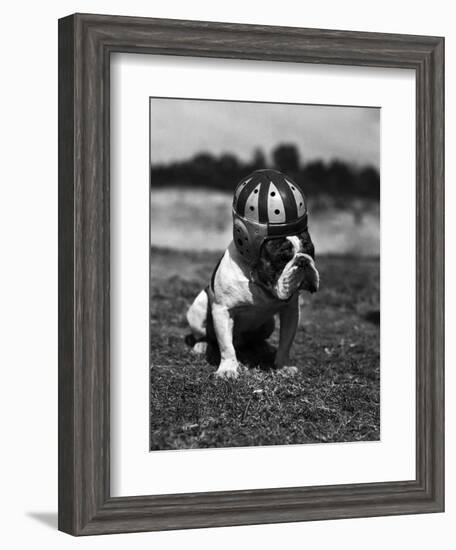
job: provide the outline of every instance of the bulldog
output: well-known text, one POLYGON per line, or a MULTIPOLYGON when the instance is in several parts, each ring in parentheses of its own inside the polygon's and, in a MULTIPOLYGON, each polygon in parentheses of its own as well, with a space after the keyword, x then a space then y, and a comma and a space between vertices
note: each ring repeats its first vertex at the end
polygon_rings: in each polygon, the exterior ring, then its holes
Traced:
POLYGON ((192 333, 191 340, 194 353, 205 353, 208 342, 217 345, 220 352, 220 362, 216 375, 222 378, 235 378, 240 374, 236 351, 242 346, 254 346, 266 340, 272 333, 275 327, 275 315, 280 319, 279 342, 273 367, 293 373, 297 370, 290 360, 290 352, 299 322, 299 295, 300 291, 316 292, 319 287, 319 275, 314 262, 314 246, 307 229, 299 234, 265 239, 259 248, 259 253, 254 262, 247 261, 242 247, 232 241, 213 272, 210 284, 198 294, 187 312, 187 320, 192 333))

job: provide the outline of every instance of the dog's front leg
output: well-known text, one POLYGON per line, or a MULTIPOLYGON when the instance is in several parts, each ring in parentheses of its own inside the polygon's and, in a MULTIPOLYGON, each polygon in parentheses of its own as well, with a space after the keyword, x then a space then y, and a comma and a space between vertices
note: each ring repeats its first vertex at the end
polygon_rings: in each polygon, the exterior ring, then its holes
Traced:
POLYGON ((284 309, 281 310, 280 315, 280 329, 279 344, 274 364, 276 368, 285 369, 292 374, 296 373, 298 368, 290 366, 290 350, 295 337, 299 321, 299 302, 298 293, 296 293, 284 309))
POLYGON ((214 328, 220 352, 221 361, 218 369, 216 375, 223 378, 237 378, 239 367, 233 342, 233 328, 234 322, 231 314, 227 308, 215 303, 212 306, 212 315, 214 328))

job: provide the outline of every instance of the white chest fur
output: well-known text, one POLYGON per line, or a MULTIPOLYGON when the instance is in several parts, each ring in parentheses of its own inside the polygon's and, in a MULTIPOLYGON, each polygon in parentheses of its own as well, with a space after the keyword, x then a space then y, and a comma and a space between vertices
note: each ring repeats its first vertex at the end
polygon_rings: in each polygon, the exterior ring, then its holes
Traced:
POLYGON ((277 299, 260 286, 252 281, 249 269, 246 265, 239 261, 237 252, 232 242, 224 255, 218 267, 214 280, 214 301, 227 308, 231 313, 236 324, 253 329, 262 324, 268 318, 273 316, 286 306, 287 302, 277 299))

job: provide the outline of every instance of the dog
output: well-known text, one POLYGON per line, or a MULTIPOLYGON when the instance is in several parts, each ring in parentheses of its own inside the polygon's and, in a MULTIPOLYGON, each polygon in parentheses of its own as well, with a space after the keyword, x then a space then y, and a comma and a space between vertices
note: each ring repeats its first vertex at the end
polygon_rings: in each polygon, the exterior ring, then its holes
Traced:
POLYGON ((195 353, 204 353, 208 342, 218 344, 221 360, 216 375, 222 378, 236 378, 239 374, 239 366, 235 350, 243 345, 255 345, 267 339, 272 333, 275 327, 274 317, 278 313, 280 321, 279 343, 273 367, 293 373, 298 369, 291 364, 290 351, 299 324, 299 303, 298 296, 300 291, 316 292, 319 287, 319 275, 314 262, 315 256, 314 247, 308 231, 301 234, 268 240, 262 245, 258 261, 251 267, 240 254, 232 241, 213 273, 210 285, 199 293, 187 312, 187 319, 194 341, 193 349, 195 353))
POLYGON ((239 182, 234 191, 233 206, 233 240, 215 268, 209 285, 198 294, 187 313, 187 318, 192 334, 187 342, 191 344, 195 353, 205 353, 208 343, 216 344, 220 352, 220 362, 216 375, 223 378, 236 378, 240 370, 235 350, 246 345, 251 347, 265 341, 272 333, 275 327, 275 314, 280 317, 280 331, 279 342, 274 364, 275 368, 296 372, 296 368, 291 364, 290 351, 296 332, 299 320, 299 291, 317 292, 319 285, 319 274, 315 266, 315 250, 308 229, 307 208, 303 190, 286 175, 276 170, 262 169, 254 172, 239 182))

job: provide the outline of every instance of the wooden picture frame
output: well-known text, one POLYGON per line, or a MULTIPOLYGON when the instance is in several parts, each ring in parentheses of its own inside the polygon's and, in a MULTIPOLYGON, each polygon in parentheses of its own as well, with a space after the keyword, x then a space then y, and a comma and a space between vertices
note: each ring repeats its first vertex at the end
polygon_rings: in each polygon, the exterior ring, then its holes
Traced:
POLYGON ((129 532, 435 512, 444 510, 444 91, 444 38, 371 33, 77 14, 59 20, 59 515, 59 529, 74 535, 129 532), (407 68, 416 71, 416 479, 405 481, 169 495, 110 497, 110 253, 110 171, 110 53, 119 52, 382 67, 407 68))

